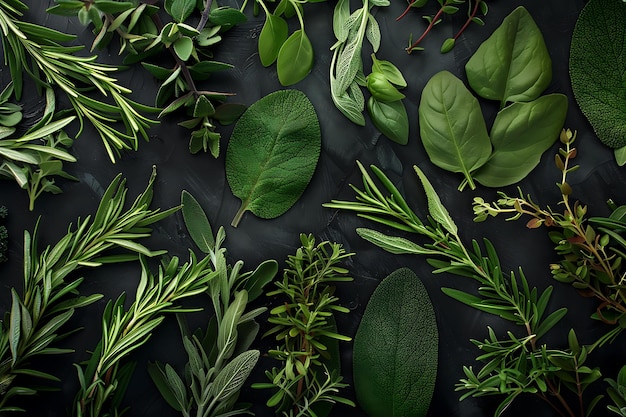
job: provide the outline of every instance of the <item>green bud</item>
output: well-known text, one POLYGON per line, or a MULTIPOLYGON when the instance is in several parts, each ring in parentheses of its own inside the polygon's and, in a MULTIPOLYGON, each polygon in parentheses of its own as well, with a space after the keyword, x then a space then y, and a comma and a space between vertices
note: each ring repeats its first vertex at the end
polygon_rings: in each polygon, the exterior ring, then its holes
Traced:
POLYGON ((443 54, 447 53, 451 51, 455 45, 455 39, 453 38, 447 38, 443 43, 440 50, 443 54))

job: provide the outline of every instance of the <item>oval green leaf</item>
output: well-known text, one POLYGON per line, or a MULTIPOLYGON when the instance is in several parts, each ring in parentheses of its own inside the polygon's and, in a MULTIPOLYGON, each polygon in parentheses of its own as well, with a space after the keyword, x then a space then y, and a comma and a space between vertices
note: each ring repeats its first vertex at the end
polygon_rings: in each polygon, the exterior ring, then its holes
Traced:
POLYGON ((438 332, 434 310, 424 285, 412 271, 406 268, 402 268, 395 271, 382 281, 371 296, 354 339, 353 356, 354 387, 359 405, 371 417, 422 417, 426 416, 432 398, 437 374, 438 354, 438 332))
POLYGON ((480 106, 477 100, 457 77, 446 71, 441 71, 433 76, 426 85, 423 91, 419 108, 419 114, 420 136, 431 161, 438 166, 449 171, 462 173, 472 189, 476 188, 472 179, 472 172, 484 164, 489 158, 492 149, 490 140, 480 106))
POLYGON ((626 4, 620 1, 590 0, 580 13, 572 35, 569 66, 573 94, 580 108, 589 121, 598 137, 604 144, 612 148, 620 148, 626 146, 626 84, 624 84, 624 70, 626 63, 626 4))
POLYGON ((215 243, 212 228, 204 211, 195 198, 187 191, 183 190, 181 194, 182 213, 184 222, 189 234, 194 242, 203 253, 208 254, 213 250, 215 243))
POLYGON ((191 38, 187 36, 182 36, 173 43, 173 48, 177 56, 183 61, 187 61, 190 57, 193 51, 194 47, 193 42, 191 38))
POLYGON ((284 86, 292 85, 304 79, 311 71, 313 64, 314 51, 311 43, 308 37, 304 31, 301 29, 296 31, 289 36, 280 49, 277 59, 277 72, 280 83, 284 86))
POLYGON ((567 96, 560 94, 550 94, 528 103, 514 103, 498 112, 491 131, 491 139, 494 149, 490 160, 474 173, 475 180, 488 187, 501 187, 517 183, 528 175, 539 163, 542 154, 551 147, 558 138, 564 123, 567 111, 567 96))
POLYGON ((272 14, 268 14, 260 34, 258 42, 258 50, 260 59, 263 66, 267 67, 274 63, 277 59, 280 50, 282 46, 288 38, 288 26, 285 20, 278 16, 272 14))
POLYGON ((503 20, 502 24, 498 27, 488 39, 483 42, 467 63, 465 67, 469 84, 478 95, 485 98, 500 101, 502 107, 508 102, 530 101, 539 97, 552 80, 552 69, 551 60, 542 34, 535 22, 528 12, 523 6, 519 6, 503 20))
POLYGON ((181 23, 185 21, 189 17, 193 11, 196 5, 196 0, 165 0, 164 5, 166 11, 176 22, 181 23))
POLYGON ((248 108, 235 125, 227 148, 225 165, 227 180, 234 195, 242 200, 241 208, 231 224, 236 227, 245 211, 250 211, 259 217, 268 219, 278 217, 288 210, 301 196, 313 175, 318 161, 321 147, 321 132, 316 112, 307 96, 299 90, 279 90, 262 98, 248 108))
POLYGON ((394 142, 404 145, 408 143, 409 127, 409 122, 408 117, 404 103, 400 100, 389 102, 383 102, 376 100, 372 95, 368 100, 367 106, 370 117, 375 126, 381 133, 394 142))

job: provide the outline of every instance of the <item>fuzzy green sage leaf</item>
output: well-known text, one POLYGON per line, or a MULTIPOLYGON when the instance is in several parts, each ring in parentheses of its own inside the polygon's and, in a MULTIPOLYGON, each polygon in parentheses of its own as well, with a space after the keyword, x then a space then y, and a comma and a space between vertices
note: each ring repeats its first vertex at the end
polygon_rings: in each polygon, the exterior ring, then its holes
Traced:
POLYGON ((305 94, 297 90, 281 90, 272 93, 252 104, 236 123, 227 148, 225 165, 227 180, 234 195, 241 199, 242 204, 232 223, 236 227, 246 211, 250 211, 259 217, 268 219, 278 217, 287 211, 300 197, 313 176, 320 155, 321 143, 321 132, 318 118, 312 104, 305 94))
POLYGON ((604 0, 590 0, 580 13, 572 35, 569 66, 572 89, 575 98, 582 112, 588 119, 599 139, 606 145, 612 148, 620 148, 626 146, 626 102, 623 98, 626 94, 626 84, 624 84, 624 68, 626 68, 626 4, 618 1, 604 0))
POLYGON ((355 336, 353 352, 354 385, 358 402, 370 417, 426 417, 433 393, 437 374, 438 352, 438 332, 434 309, 424 285, 410 269, 402 268, 393 272, 380 283, 371 297, 355 336))

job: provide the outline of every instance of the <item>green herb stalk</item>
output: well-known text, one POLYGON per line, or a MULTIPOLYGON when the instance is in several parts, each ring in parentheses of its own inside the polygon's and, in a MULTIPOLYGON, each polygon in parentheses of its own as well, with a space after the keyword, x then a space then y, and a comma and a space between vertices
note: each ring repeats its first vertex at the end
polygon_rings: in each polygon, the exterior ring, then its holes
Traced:
POLYGON ((327 366, 331 354, 328 348, 328 342, 351 341, 350 337, 336 333, 332 319, 334 312, 346 313, 350 310, 337 304, 338 298, 333 295, 334 289, 331 283, 351 281, 346 269, 336 265, 342 260, 352 255, 348 253, 338 244, 325 241, 316 245, 314 236, 301 234, 300 238, 302 246, 287 259, 288 268, 284 270, 283 280, 275 283, 278 289, 268 292, 268 296, 280 295, 287 299, 283 304, 272 309, 268 321, 275 325, 264 335, 275 335, 276 341, 282 343, 268 354, 283 363, 282 368, 274 368, 266 373, 270 383, 253 384, 257 388, 268 388, 277 391, 267 402, 268 406, 276 408, 277 413, 286 416, 307 416, 323 402, 332 403, 338 402, 353 405, 351 401, 337 395, 338 390, 346 386, 336 369, 329 370, 327 366))
POLYGON ((548 314, 547 310, 552 292, 552 286, 539 293, 536 288, 531 288, 521 268, 518 273, 503 273, 495 248, 488 240, 484 240, 484 251, 476 240, 468 248, 460 238, 457 226, 422 171, 414 167, 423 184, 428 201, 429 221, 424 222, 412 211, 399 191, 384 173, 374 166, 370 168, 390 195, 386 197, 360 162, 359 167, 363 176, 363 190, 351 186, 357 195, 355 202, 334 200, 325 207, 355 211, 362 217, 401 231, 420 235, 429 241, 421 245, 411 240, 364 228, 356 229, 361 237, 394 254, 411 254, 427 256, 428 263, 435 268, 435 273, 450 273, 470 278, 480 286, 475 294, 444 287, 443 292, 455 299, 481 311, 496 315, 516 326, 519 330, 507 332, 505 339, 500 339, 492 329, 488 328, 489 338, 471 341, 483 352, 477 359, 485 364, 476 372, 471 366, 464 368, 465 377, 457 385, 457 390, 465 391, 461 399, 471 396, 499 395, 504 398, 494 412, 497 417, 521 394, 533 394, 545 401, 561 416, 578 416, 590 411, 600 398, 594 398, 588 403, 583 402, 583 394, 587 386, 601 377, 600 371, 583 365, 591 349, 580 345, 573 330, 568 335, 568 349, 550 349, 546 344, 540 344, 541 338, 565 316, 566 308, 560 308, 548 314), (574 392, 574 402, 570 401, 567 391, 574 392))
POLYGON ((177 207, 163 211, 150 209, 155 172, 153 172, 147 187, 136 199, 128 209, 124 210, 127 192, 125 181, 119 176, 115 178, 105 192, 95 215, 78 220, 76 229, 69 228, 67 234, 56 243, 38 254, 36 235, 37 227, 32 235, 26 230, 24 234, 24 282, 21 294, 15 289, 11 289, 12 299, 11 309, 7 312, 0 328, 0 411, 19 410, 9 405, 9 400, 16 395, 36 395, 36 389, 15 385, 23 375, 57 381, 57 377, 30 367, 29 360, 35 356, 64 353, 69 351, 53 346, 61 337, 58 332, 74 313, 75 309, 92 303, 101 298, 100 293, 81 297, 77 291, 84 278, 68 278, 81 267, 97 267, 103 264, 135 260, 138 254, 153 256, 165 253, 161 251, 151 251, 136 241, 151 234, 150 225, 170 215, 177 207), (109 256, 103 256, 111 248, 126 249, 132 253, 109 256))

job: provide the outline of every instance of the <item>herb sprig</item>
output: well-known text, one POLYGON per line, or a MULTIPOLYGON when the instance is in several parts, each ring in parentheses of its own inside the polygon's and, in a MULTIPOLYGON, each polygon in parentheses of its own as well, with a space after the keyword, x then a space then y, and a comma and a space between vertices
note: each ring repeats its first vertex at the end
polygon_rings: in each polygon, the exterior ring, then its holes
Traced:
POLYGON ((82 267, 98 267, 105 263, 113 263, 136 260, 138 254, 150 257, 163 254, 163 251, 151 251, 136 240, 150 236, 150 225, 168 216, 178 209, 177 207, 162 211, 149 208, 153 193, 152 189, 156 174, 154 170, 147 187, 135 200, 128 209, 124 210, 127 193, 124 180, 119 175, 113 180, 103 195, 95 215, 79 219, 74 230, 70 227, 66 235, 57 242, 38 254, 37 226, 32 234, 24 231, 24 282, 21 294, 15 289, 11 289, 12 303, 0 327, 0 411, 20 410, 8 403, 13 396, 37 394, 35 389, 17 385, 22 377, 35 377, 57 382, 56 376, 31 368, 29 361, 36 356, 65 353, 69 350, 57 348, 54 344, 63 336, 58 332, 71 317, 76 309, 90 304, 101 298, 100 294, 80 296, 77 291, 85 278, 70 278, 71 274, 82 267), (125 249, 132 253, 104 256, 107 251, 114 248, 125 249))
POLYGON ((20 20, 23 15, 28 9, 27 5, 18 0, 0 1, 0 26, 4 58, 9 68, 14 85, 16 98, 20 100, 23 89, 23 77, 25 72, 40 86, 56 87, 66 95, 81 124, 81 131, 85 120, 95 128, 102 140, 110 160, 114 163, 123 150, 137 150, 139 137, 149 140, 147 130, 154 121, 141 114, 155 109, 133 101, 127 97, 131 90, 118 84, 116 79, 110 76, 118 67, 96 63, 97 56, 79 56, 75 54, 84 47, 80 46, 63 46, 60 42, 72 41, 75 36, 42 26, 20 20), (114 104, 108 104, 82 92, 85 86, 112 100, 114 104), (125 127, 124 133, 111 125, 121 121, 125 127))
POLYGON ((429 264, 435 268, 435 273, 449 273, 473 279, 479 286, 475 294, 451 288, 442 288, 444 293, 473 308, 498 316, 516 326, 517 330, 507 332, 504 338, 488 327, 488 339, 471 341, 483 352, 477 359, 485 364, 476 372, 471 365, 464 367, 465 376, 457 385, 457 390, 465 391, 461 398, 495 395, 503 397, 495 412, 497 417, 521 394, 534 394, 549 404, 559 415, 572 417, 591 412, 600 397, 585 402, 583 395, 587 387, 601 377, 600 369, 587 367, 585 361, 593 347, 581 346, 573 329, 569 332, 567 349, 553 349, 539 342, 565 315, 567 310, 563 308, 547 312, 553 287, 548 287, 541 292, 530 286, 522 270, 504 274, 496 250, 489 240, 483 239, 484 250, 476 240, 468 247, 461 241, 457 226, 423 172, 418 167, 414 168, 422 183, 428 202, 428 220, 424 223, 408 205, 401 193, 384 173, 373 165, 371 168, 377 179, 390 194, 386 197, 363 166, 359 163, 363 179, 363 191, 351 185, 356 194, 356 202, 332 200, 323 206, 357 212, 359 216, 405 232, 416 234, 426 238, 428 242, 423 245, 402 237, 388 235, 371 229, 360 228, 356 231, 361 237, 391 253, 425 255, 429 264), (573 400, 568 394, 573 393, 573 400))

